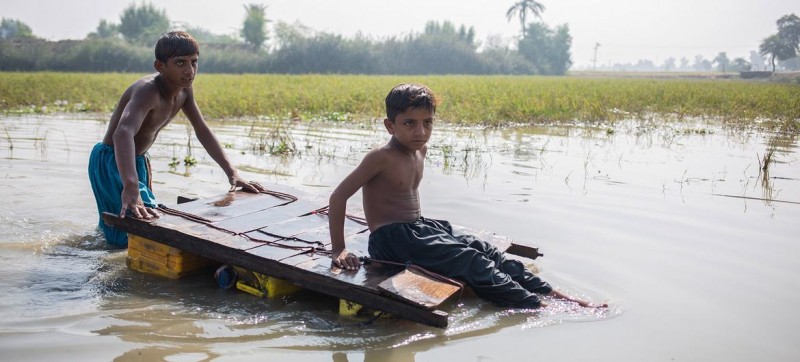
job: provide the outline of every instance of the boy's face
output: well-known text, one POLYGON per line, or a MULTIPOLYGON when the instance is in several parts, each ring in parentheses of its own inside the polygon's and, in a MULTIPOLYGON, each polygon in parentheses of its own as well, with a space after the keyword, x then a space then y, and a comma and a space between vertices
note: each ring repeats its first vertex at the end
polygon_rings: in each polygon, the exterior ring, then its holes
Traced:
POLYGON ((404 146, 412 150, 420 150, 425 146, 430 138, 432 132, 434 119, 434 114, 432 110, 425 108, 412 108, 410 107, 395 117, 394 122, 388 119, 384 120, 387 131, 391 134, 404 146))
POLYGON ((187 88, 191 86, 197 72, 198 66, 199 55, 195 54, 194 55, 176 56, 169 58, 166 63, 157 60, 155 65, 157 70, 162 76, 166 80, 171 83, 181 87, 187 88))

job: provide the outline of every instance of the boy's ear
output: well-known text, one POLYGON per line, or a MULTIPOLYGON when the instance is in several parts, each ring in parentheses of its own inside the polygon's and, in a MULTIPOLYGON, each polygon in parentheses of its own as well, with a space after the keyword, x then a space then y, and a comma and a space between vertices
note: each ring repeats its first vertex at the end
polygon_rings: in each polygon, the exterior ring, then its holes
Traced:
POLYGON ((157 72, 161 73, 162 72, 165 65, 164 63, 159 60, 155 60, 154 63, 154 68, 155 68, 157 72))
POLYGON ((394 135, 394 129, 395 123, 390 120, 389 118, 385 118, 384 121, 384 125, 387 130, 389 134, 394 135))

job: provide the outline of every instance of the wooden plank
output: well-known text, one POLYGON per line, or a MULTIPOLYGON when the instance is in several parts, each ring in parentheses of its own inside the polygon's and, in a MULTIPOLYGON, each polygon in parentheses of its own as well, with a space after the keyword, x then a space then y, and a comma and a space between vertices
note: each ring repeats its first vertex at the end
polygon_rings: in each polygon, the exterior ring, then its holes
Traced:
MULTIPOLYGON (((294 266, 299 269, 304 270, 324 280, 337 281, 330 286, 339 289, 338 293, 333 295, 365 306, 373 309, 383 311, 397 317, 414 321, 425 324, 443 328, 447 326, 447 313, 441 310, 434 309, 430 310, 401 300, 381 295, 378 286, 383 281, 401 271, 402 267, 385 265, 377 263, 364 265, 356 271, 347 271, 337 268, 331 268, 330 258, 320 257, 322 258, 312 258, 294 266)), ((287 263, 289 259, 282 262, 287 263)))
POLYGON ((308 215, 303 217, 295 217, 289 218, 267 225, 261 230, 274 235, 280 235, 286 237, 294 236, 309 230, 324 228, 328 228, 328 219, 322 215, 308 215))
MULTIPOLYGON (((311 290, 346 299, 373 309, 384 311, 400 318, 442 328, 447 326, 447 313, 439 310, 429 310, 381 295, 377 288, 381 280, 387 277, 388 268, 372 265, 361 268, 356 273, 330 267, 330 259, 310 257, 296 265, 271 259, 266 259, 250 252, 256 243, 247 240, 242 236, 233 236, 200 224, 195 227, 210 229, 204 232, 191 228, 174 229, 162 227, 169 222, 154 223, 132 218, 121 219, 111 213, 104 213, 103 218, 106 223, 125 231, 221 262, 239 266, 252 271, 287 280, 311 290), (205 239, 211 235, 215 235, 220 238, 205 239)), ((303 255, 297 254, 284 260, 300 260, 303 255)), ((167 215, 163 218, 168 220, 176 217, 167 215)))
POLYGON ((189 197, 178 195, 177 198, 177 204, 181 204, 190 202, 195 201, 200 199, 197 197, 189 197))
POLYGON ((237 191, 238 192, 227 193, 206 199, 201 199, 176 205, 172 208, 185 212, 213 221, 219 221, 234 217, 248 214, 280 205, 285 204, 290 202, 290 200, 281 199, 271 195, 250 193, 249 192, 237 191))
POLYGON ((247 254, 252 255, 257 257, 274 261, 279 261, 302 253, 305 250, 298 250, 290 247, 301 247, 305 246, 309 248, 308 244, 298 245, 292 245, 288 242, 281 242, 279 241, 275 243, 283 243, 287 245, 286 248, 265 244, 260 245, 257 247, 246 250, 247 254))
MULTIPOLYGON (((295 283, 312 290, 338 297, 409 320, 440 327, 447 326, 447 313, 436 309, 454 295, 452 285, 424 278, 417 273, 407 272, 397 275, 404 268, 380 263, 368 264, 353 272, 331 267, 330 256, 316 253, 312 250, 329 244, 326 215, 316 214, 301 216, 319 207, 320 203, 301 199, 291 203, 276 204, 275 196, 238 192, 207 199, 203 199, 176 206, 176 209, 194 214, 199 210, 201 218, 213 214, 215 222, 204 223, 166 214, 158 219, 148 221, 128 218, 120 219, 111 214, 103 215, 105 221, 121 229, 183 250, 295 283)), ((537 248, 515 243, 506 237, 487 232, 478 232, 455 226, 455 233, 471 233, 505 251, 531 258, 539 256, 537 248)), ((360 256, 368 256, 368 235, 364 226, 347 219, 345 223, 348 249, 360 256)))
MULTIPOLYGON (((310 215, 292 219, 283 222, 269 225, 262 230, 268 233, 273 234, 284 235, 308 241, 320 241, 326 244, 330 243, 330 235, 327 215, 310 215)), ((348 238, 368 230, 367 227, 349 219, 345 219, 343 232, 346 238, 348 238)))
POLYGON ((349 271, 332 266, 330 257, 306 253, 297 255, 283 260, 281 262, 296 268, 316 273, 320 275, 346 283, 351 284, 352 288, 357 288, 371 291, 376 294, 381 294, 377 287, 380 283, 389 278, 402 271, 402 267, 376 263, 372 264, 365 264, 360 268, 354 271, 349 271))
POLYGON ((543 256, 543 254, 539 253, 538 248, 516 243, 512 243, 506 251, 507 253, 516 255, 524 257, 535 260, 538 256, 543 256))
POLYGON ((120 219, 115 214, 103 213, 104 222, 121 230, 195 254, 214 260, 220 261, 216 254, 223 252, 228 253, 250 249, 262 245, 248 240, 240 236, 236 236, 210 228, 202 224, 193 223, 177 226, 169 221, 186 221, 176 216, 165 215, 157 222, 151 222, 141 219, 130 218, 120 219), (208 242, 213 238, 214 243, 208 242))
MULTIPOLYGON (((261 245, 264 243, 255 242, 241 236, 237 236, 230 233, 211 228, 206 225, 196 223, 192 225, 175 228, 175 231, 179 232, 185 235, 193 237, 197 240, 202 240, 207 244, 209 240, 213 240, 215 244, 236 250, 247 250, 261 245)), ((160 240, 154 239, 152 239, 158 241, 160 240)))
POLYGON ((328 225, 324 225, 316 229, 302 231, 292 236, 292 238, 303 240, 309 242, 319 242, 325 245, 330 245, 330 233, 328 225))
POLYGON ((197 225, 197 222, 178 217, 173 216, 162 212, 158 212, 159 216, 158 218, 152 219, 151 218, 149 222, 153 225, 157 225, 161 227, 168 228, 178 228, 191 227, 197 225))
MULTIPOLYGON (((303 240, 309 242, 320 242, 325 245, 330 244, 330 233, 326 218, 324 223, 319 223, 316 225, 311 224, 310 227, 304 227, 305 218, 299 218, 294 220, 295 222, 269 226, 258 230, 261 232, 272 235, 280 235, 289 238, 303 240)), ((363 226, 350 222, 354 225, 345 226, 345 235, 346 239, 354 236, 364 231, 363 226)))
MULTIPOLYGON (((294 238, 290 238, 286 239, 282 238, 278 238, 277 240, 265 242, 261 245, 268 247, 291 249, 295 250, 295 254, 309 251, 313 249, 324 249, 327 245, 321 242, 310 242, 294 238)), ((261 234, 257 232, 245 234, 249 236, 254 235, 250 240, 257 242, 264 240, 260 238, 261 234)), ((264 235, 268 238, 272 236, 264 235)), ((282 259, 282 257, 276 260, 282 259)))
POLYGON ((390 295, 400 299, 420 306, 427 309, 432 309, 439 306, 456 295, 461 291, 461 287, 453 284, 434 279, 427 275, 413 268, 407 268, 402 272, 395 275, 390 278, 385 280, 378 285, 378 289, 390 295))
POLYGON ((242 234, 245 235, 253 241, 258 242, 263 242, 265 243, 276 242, 285 238, 281 236, 276 236, 262 232, 261 230, 254 231, 242 234))
MULTIPOLYGON (((247 214, 241 214, 236 216, 232 216, 214 223, 215 226, 238 233, 246 232, 263 228, 275 223, 284 221, 291 218, 294 218, 309 212, 319 207, 317 204, 301 200, 299 200, 291 203, 275 206, 247 214)), ((263 199, 272 199, 273 197, 264 194, 263 199)))
POLYGON ((250 257, 240 258, 238 262, 242 267, 292 282, 305 288, 333 296, 346 299, 373 309, 384 311, 396 317, 406 319, 424 324, 442 328, 447 326, 448 313, 440 310, 429 310, 381 295, 376 286, 398 270, 377 265, 366 265, 356 271, 346 271, 336 268, 331 268, 330 258, 304 255, 297 255, 291 258, 274 263, 258 257, 250 257), (296 265, 291 262, 307 258, 307 260, 296 265))

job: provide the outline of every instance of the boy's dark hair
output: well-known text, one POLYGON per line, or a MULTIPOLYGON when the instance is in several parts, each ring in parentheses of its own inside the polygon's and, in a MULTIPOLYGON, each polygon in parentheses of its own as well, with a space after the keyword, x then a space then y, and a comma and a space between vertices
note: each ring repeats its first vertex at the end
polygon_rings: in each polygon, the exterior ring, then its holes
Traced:
POLYGON ((183 56, 198 54, 199 56, 199 46, 197 42, 189 33, 182 31, 173 31, 162 35, 157 42, 155 48, 155 56, 157 60, 166 63, 170 57, 183 56))
POLYGON ((404 83, 396 86, 390 91, 385 100, 387 117, 391 122, 395 122, 395 117, 409 108, 425 108, 435 113, 436 107, 438 103, 438 99, 429 88, 420 84, 404 83))

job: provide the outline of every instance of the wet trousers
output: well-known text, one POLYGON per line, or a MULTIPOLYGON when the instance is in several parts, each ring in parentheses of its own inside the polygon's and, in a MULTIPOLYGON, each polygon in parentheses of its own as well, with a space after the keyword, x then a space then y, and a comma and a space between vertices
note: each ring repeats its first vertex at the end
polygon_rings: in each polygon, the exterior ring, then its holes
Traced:
POLYGON ((502 252, 492 245, 471 235, 454 235, 450 223, 446 221, 421 218, 412 222, 391 224, 380 227, 370 234, 368 250, 371 257, 375 259, 414 264, 439 274, 466 282, 478 296, 502 307, 523 308, 538 308, 541 302, 537 294, 546 295, 552 291, 552 287, 530 272, 519 261, 507 259, 502 252))
MULTIPOLYGON (((89 178, 96 202, 100 217, 98 225, 103 232, 107 242, 111 245, 119 247, 127 247, 128 242, 127 233, 105 224, 102 219, 102 213, 107 212, 119 215, 121 208, 121 195, 123 186, 117 166, 113 147, 102 143, 97 143, 91 151, 88 168, 89 178)), ((142 200, 146 207, 154 208, 158 205, 151 190, 149 164, 148 155, 136 155, 136 170, 139 183, 139 191, 142 200)))

